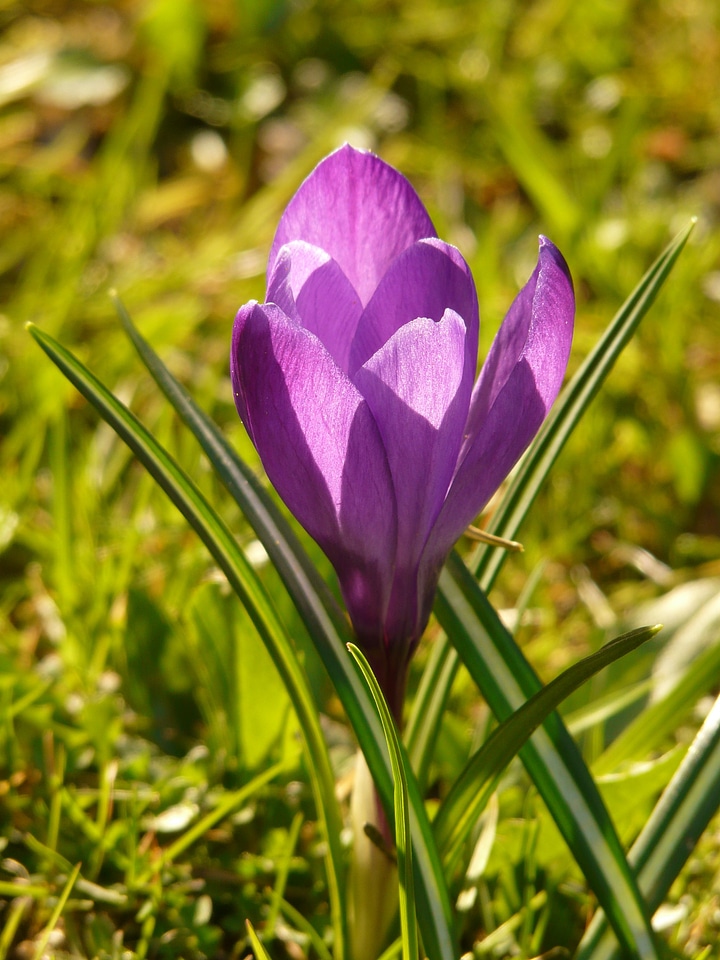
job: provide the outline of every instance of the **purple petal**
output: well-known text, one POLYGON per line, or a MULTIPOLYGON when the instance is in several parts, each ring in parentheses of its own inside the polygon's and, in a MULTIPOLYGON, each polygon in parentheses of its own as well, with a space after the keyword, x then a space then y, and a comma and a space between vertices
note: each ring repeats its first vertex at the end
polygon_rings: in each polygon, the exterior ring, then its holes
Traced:
POLYGON ((393 336, 400 327, 419 317, 439 321, 448 308, 464 319, 467 329, 466 348, 474 366, 476 362, 479 324, 477 297, 470 269, 457 249, 436 238, 420 240, 399 255, 382 278, 378 287, 359 320, 355 337, 350 353, 349 367, 351 374, 360 367, 393 336))
POLYGON ((397 502, 398 540, 394 591, 386 627, 387 639, 416 637, 417 626, 416 570, 427 536, 443 504, 453 473, 462 441, 475 370, 475 358, 468 357, 465 321, 452 310, 446 310, 439 323, 427 318, 418 318, 402 326, 356 374, 353 380, 366 399, 377 423, 388 457, 397 502))
POLYGON ((407 179, 376 156, 345 145, 321 162, 302 184, 284 212, 273 242, 268 265, 268 278, 272 276, 280 248, 294 240, 303 240, 326 251, 338 264, 358 294, 364 306, 368 302, 382 276, 396 256, 418 239, 437 236, 432 223, 421 201, 407 179))
POLYGON ((426 549, 426 564, 433 572, 465 528, 485 505, 527 447, 545 418, 561 387, 571 346, 575 305, 571 276, 562 255, 550 241, 541 236, 538 264, 531 277, 512 305, 496 338, 473 394, 466 432, 466 439, 451 487, 426 549))
POLYGON ((303 326, 318 337, 343 371, 347 370, 350 347, 363 309, 356 292, 336 262, 323 250, 303 241, 292 241, 280 250, 268 287, 267 300, 280 306, 287 315, 299 319, 303 326))
POLYGON ((231 358, 231 376, 238 410, 259 453, 268 476, 289 509, 324 550, 335 567, 356 629, 376 635, 382 628, 391 583, 396 541, 395 503, 390 474, 382 442, 372 414, 358 390, 339 369, 321 342, 275 305, 251 303, 240 309, 234 325, 231 358))

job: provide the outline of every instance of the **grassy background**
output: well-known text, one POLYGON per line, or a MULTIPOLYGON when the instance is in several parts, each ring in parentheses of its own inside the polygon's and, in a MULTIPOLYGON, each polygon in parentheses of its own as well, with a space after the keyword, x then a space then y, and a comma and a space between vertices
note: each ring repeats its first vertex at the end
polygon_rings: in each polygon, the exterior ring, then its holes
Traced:
MULTIPOLYGON (((0 770, 0 956, 34 956, 44 930, 56 956, 191 957, 244 955, 244 916, 264 924, 275 956, 303 957, 308 948, 297 917, 276 912, 281 893, 322 933, 326 923, 326 897, 312 810, 285 696, 242 611, 228 599, 200 544, 119 443, 42 356, 22 327, 30 319, 63 340, 154 429, 217 504, 252 553, 253 536, 149 382, 120 330, 106 292, 117 287, 139 328, 248 458, 257 462, 234 411, 227 372, 231 321, 240 303, 263 294, 265 257, 282 207, 319 158, 344 140, 375 149, 413 180, 443 237, 460 246, 474 271, 481 305, 483 352, 534 261, 538 232, 558 243, 571 266, 579 298, 574 369, 662 246, 695 215, 698 227, 671 280, 564 454, 522 535, 527 552, 508 563, 494 600, 511 613, 531 574, 539 577, 519 633, 535 666, 548 678, 663 595, 679 624, 699 608, 687 582, 716 596, 720 566, 720 13, 715 0, 622 2, 431 0, 157 0, 108 4, 47 1, 0 6, 0 770), (278 759, 287 767, 274 784, 254 793, 158 873, 155 856, 219 801, 278 759), (82 878, 57 925, 51 913, 72 865, 82 861, 82 878), (27 897, 16 898, 16 878, 26 878, 27 897)), ((501 957, 576 943, 593 903, 519 771, 508 778, 500 797, 503 858, 492 857, 476 901, 465 914, 464 946, 492 931, 501 957)), ((669 942, 691 955, 720 937, 720 826, 716 826, 674 890, 669 942)), ((612 802, 624 838, 631 840, 678 755, 697 719, 691 710, 645 756, 662 755, 641 784, 623 782, 612 802)), ((467 682, 460 677, 442 737, 433 790, 457 772, 487 716, 467 682)), ((297 619, 270 570, 262 571, 299 643, 325 712, 342 790, 353 743, 297 619)), ((651 663, 642 656, 592 687, 591 700, 649 673, 651 663)), ((589 759, 601 753, 608 731, 583 734, 589 759)), ((713 619, 699 646, 718 639, 713 619)))

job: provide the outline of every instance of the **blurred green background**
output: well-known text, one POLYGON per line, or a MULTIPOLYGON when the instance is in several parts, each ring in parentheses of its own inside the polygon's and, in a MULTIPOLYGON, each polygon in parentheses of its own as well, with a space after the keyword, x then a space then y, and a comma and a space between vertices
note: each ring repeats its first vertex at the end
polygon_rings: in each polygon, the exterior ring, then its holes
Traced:
MULTIPOLYGON (((107 291, 116 287, 143 334, 251 461, 258 463, 234 412, 228 376, 228 349, 234 311, 249 298, 263 299, 265 257, 283 206, 319 158, 344 141, 375 150, 413 180, 442 237, 458 245, 473 269, 481 304, 483 354, 516 292, 533 268, 539 232, 551 237, 571 264, 578 300, 574 370, 661 248, 695 216, 698 225, 671 279, 558 463, 523 535, 526 553, 510 560, 493 600, 511 610, 532 573, 539 577, 519 635, 539 672, 547 679, 632 617, 635 608, 698 579, 716 594, 720 560, 720 13, 716 0, 486 0, 160 0, 111 2, 0 2, 0 711, 0 794, 3 855, 34 877, 59 871, 59 864, 95 856, 95 878, 118 883, 112 854, 82 852, 91 839, 60 787, 86 812, 107 776, 148 784, 148 795, 130 791, 117 821, 117 846, 139 842, 145 817, 172 806, 200 808, 209 784, 227 787, 296 748, 284 695, 244 616, 226 597, 202 547, 121 444, 57 373, 22 328, 31 320, 68 344, 157 433, 221 509, 261 565, 253 537, 156 391, 120 330, 107 291), (186 761, 198 740, 208 746, 186 761)), ((153 914, 157 934, 147 933, 135 907, 90 911, 98 930, 77 935, 76 944, 111 943, 117 929, 152 955, 212 955, 262 903, 263 871, 305 796, 278 789, 249 826, 239 824, 238 848, 219 858, 232 880, 211 920, 196 921, 204 893, 175 891, 153 914), (157 930, 194 930, 162 950, 157 930)), ((720 843, 712 840, 682 888, 700 919, 676 930, 679 944, 699 946, 718 929, 720 843)), ((262 571, 300 645, 326 712, 340 775, 352 742, 297 618, 270 570, 262 571)), ((436 776, 457 769, 484 714, 466 681, 459 679, 436 776)), ((321 872, 308 833, 297 870, 316 878, 299 902, 308 915, 323 908, 321 872)), ((42 898, 19 918, 17 938, 34 936, 48 915, 42 898)), ((572 892, 552 916, 570 909, 580 932, 587 896, 572 892)), ((494 907, 498 924, 512 914, 512 882, 498 879, 508 904, 494 907)), ((546 889, 573 873, 564 863, 546 889)))

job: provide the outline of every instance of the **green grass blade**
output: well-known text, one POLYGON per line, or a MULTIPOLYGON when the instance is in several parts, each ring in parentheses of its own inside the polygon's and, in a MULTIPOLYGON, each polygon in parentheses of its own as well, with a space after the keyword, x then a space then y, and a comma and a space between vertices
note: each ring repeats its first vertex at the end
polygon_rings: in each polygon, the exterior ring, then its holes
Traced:
POLYGON ((326 866, 336 932, 338 960, 343 956, 341 865, 343 861, 340 840, 341 819, 335 795, 334 778, 316 707, 294 649, 284 629, 276 617, 271 600, 229 530, 194 484, 133 414, 108 391, 71 353, 34 325, 28 325, 29 332, 55 364, 127 444, 196 531, 244 604, 273 659, 289 693, 303 732, 309 756, 308 766, 319 818, 328 839, 326 866))
POLYGON ((659 626, 638 629, 614 639, 599 650, 570 667, 544 687, 497 728, 482 746, 470 759, 443 802, 433 822, 433 827, 440 851, 446 863, 452 864, 494 789, 501 773, 535 730, 564 699, 599 671, 651 638, 660 630, 659 626))
POLYGON ((332 960, 332 957, 325 943, 309 919, 302 914, 288 902, 281 898, 280 901, 280 910, 295 928, 306 935, 318 956, 319 960, 332 960))
POLYGON ((80 872, 81 865, 79 862, 73 869, 68 879, 62 892, 58 898, 51 915, 44 929, 38 938, 35 952, 33 955, 33 960, 40 960, 45 954, 45 950, 51 935, 56 927, 66 903, 78 877, 80 872))
MULTIPOLYGON (((218 476, 239 505, 268 553, 305 623, 357 736, 386 811, 392 810, 392 777, 388 757, 381 747, 383 736, 382 728, 370 697, 347 655, 346 644, 352 638, 346 621, 287 521, 257 479, 229 445, 214 423, 195 403, 137 331, 120 302, 115 301, 121 320, 140 356, 161 388, 203 448, 218 476)), ((408 784, 409 792, 418 914, 424 945, 430 957, 453 960, 457 953, 451 931, 451 907, 431 829, 417 782, 413 776, 408 784)))
MULTIPOLYGON (((546 477, 573 430, 612 369, 616 361, 654 301, 683 249, 694 226, 694 221, 671 242, 654 263, 622 306, 596 345, 562 393, 526 455, 487 527, 489 533, 511 540, 516 538, 521 525, 546 477)), ((408 748, 417 769, 424 769, 429 761, 423 754, 433 748, 433 737, 423 737, 423 752, 415 745, 415 738, 424 730, 437 730, 458 662, 457 654, 451 653, 449 664, 443 656, 437 655, 437 672, 430 675, 424 686, 428 696, 418 698, 408 724, 408 748)), ((478 548, 469 566, 476 571, 482 589, 489 593, 505 559, 505 550, 482 545, 478 548)), ((450 642, 446 638, 439 642, 448 650, 450 642)))
POLYGON ((272 960, 259 938, 250 921, 246 920, 246 927, 250 944, 256 960, 272 960))
POLYGON ((275 928, 280 911, 280 907, 287 883, 291 860, 295 852, 300 832, 304 819, 303 811, 297 811, 289 830, 285 849, 279 861, 279 865, 277 869, 276 878, 271 897, 265 925, 267 936, 275 936, 275 928))
MULTIPOLYGON (((657 954, 647 912, 616 833, 596 786, 576 746, 557 713, 553 713, 520 751, 520 756, 592 889, 605 910, 628 956, 656 960, 657 954)), ((442 624, 453 640, 465 665, 497 717, 503 721, 540 689, 539 681, 471 574, 457 555, 453 553, 441 578, 443 589, 436 608, 442 624)))
MULTIPOLYGON (((699 838, 720 806, 720 697, 718 697, 680 766, 663 793, 650 818, 630 851, 629 859, 637 874, 640 886, 652 913, 659 907, 699 838)), ((575 960, 620 960, 619 947, 603 913, 599 911, 593 919, 578 949, 575 960)))
POLYGON ((410 825, 408 791, 408 781, 399 738, 392 716, 379 686, 365 657, 354 644, 348 644, 348 648, 362 675, 375 703, 382 725, 392 767, 396 847, 398 867, 399 891, 399 908, 401 929, 402 953, 404 960, 418 960, 418 945, 412 865, 412 846, 410 840, 410 825))

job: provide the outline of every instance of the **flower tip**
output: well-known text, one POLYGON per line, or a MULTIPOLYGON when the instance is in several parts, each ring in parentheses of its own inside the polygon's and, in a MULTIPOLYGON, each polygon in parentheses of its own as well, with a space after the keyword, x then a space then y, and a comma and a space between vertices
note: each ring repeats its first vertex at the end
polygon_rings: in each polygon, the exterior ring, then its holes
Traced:
POLYGON ((336 154, 355 155, 364 156, 371 155, 371 156, 375 155, 373 151, 369 149, 361 148, 355 146, 348 141, 344 141, 334 152, 336 154))
POLYGON ((571 285, 573 284, 571 273, 568 265, 563 255, 558 248, 547 236, 540 234, 538 239, 539 241, 539 258, 542 259, 544 254, 551 257, 556 266, 560 268, 567 278, 571 285))

